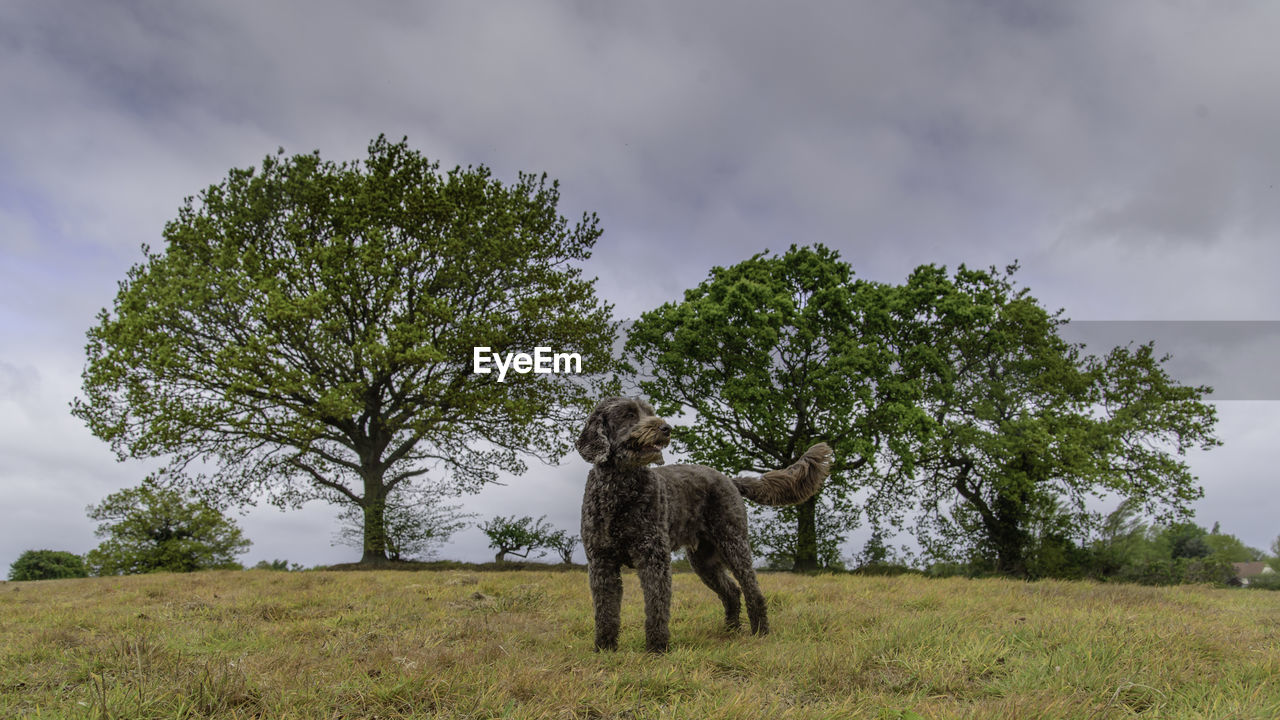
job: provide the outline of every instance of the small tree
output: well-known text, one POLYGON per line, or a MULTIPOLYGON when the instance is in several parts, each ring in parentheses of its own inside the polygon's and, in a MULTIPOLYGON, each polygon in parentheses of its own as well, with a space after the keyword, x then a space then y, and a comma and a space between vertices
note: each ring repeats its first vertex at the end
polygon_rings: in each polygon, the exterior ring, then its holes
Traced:
POLYGON ((82 557, 66 551, 42 550, 27 550, 11 566, 8 579, 12 581, 23 581, 87 577, 88 573, 82 557))
POLYGON ((567 565, 572 563, 572 557, 580 538, 576 535, 570 535, 566 530, 556 530, 547 537, 546 542, 546 546, 556 552, 560 557, 563 563, 567 565))
POLYGON ((495 562, 504 563, 508 553, 526 559, 530 552, 551 546, 548 541, 553 531, 552 527, 545 522, 545 515, 536 520, 529 516, 517 518, 513 516, 509 518, 498 515, 479 527, 490 539, 489 547, 496 549, 495 562))
POLYGON ((1271 545, 1271 557, 1266 560, 1275 572, 1280 573, 1280 536, 1278 536, 1271 545))
POLYGON ((865 544, 862 553, 857 557, 857 561, 859 569, 878 566, 886 564, 889 559, 889 549, 884 541, 884 531, 880 528, 874 528, 871 536, 865 544))
POLYGON ((97 505, 88 507, 89 518, 102 522, 94 533, 105 540, 87 555, 87 563, 95 575, 135 574, 161 571, 184 572, 206 569, 240 568, 234 557, 245 552, 251 544, 233 521, 205 502, 187 494, 148 482, 137 488, 126 489, 110 495, 97 505))
POLYGON ((1125 499, 1102 522, 1099 536, 1092 546, 1094 557, 1094 574, 1105 577, 1115 575, 1128 567, 1144 564, 1159 557, 1159 551, 1151 538, 1152 530, 1141 515, 1141 503, 1135 499, 1125 499))
MULTIPOLYGON (((474 513, 461 513, 461 505, 441 505, 442 494, 437 489, 409 484, 392 497, 387 498, 384 514, 388 560, 395 562, 431 558, 453 533, 465 527, 468 519, 475 517, 474 513)), ((358 506, 346 504, 339 518, 342 524, 334 542, 357 548, 364 547, 364 514, 358 506)))
POLYGON ((1207 540, 1208 533, 1202 528, 1191 522, 1179 522, 1170 524, 1163 531, 1164 542, 1168 548, 1169 555, 1175 560, 1182 558, 1191 559, 1205 558, 1212 554, 1213 549, 1207 540))

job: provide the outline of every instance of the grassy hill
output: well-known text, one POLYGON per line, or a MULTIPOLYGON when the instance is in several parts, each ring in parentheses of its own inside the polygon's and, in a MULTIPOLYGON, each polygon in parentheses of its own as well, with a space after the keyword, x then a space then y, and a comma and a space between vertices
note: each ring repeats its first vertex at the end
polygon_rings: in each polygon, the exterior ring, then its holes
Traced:
POLYGON ((659 657, 643 654, 640 594, 634 574, 627 575, 621 651, 594 654, 588 585, 581 571, 448 572, 223 572, 0 584, 0 717, 75 718, 978 718, 1280 718, 1280 594, 1194 587, 1160 588, 1082 583, 945 580, 899 577, 762 575, 774 632, 765 639, 722 631, 719 602, 689 573, 676 574, 671 654, 659 657))

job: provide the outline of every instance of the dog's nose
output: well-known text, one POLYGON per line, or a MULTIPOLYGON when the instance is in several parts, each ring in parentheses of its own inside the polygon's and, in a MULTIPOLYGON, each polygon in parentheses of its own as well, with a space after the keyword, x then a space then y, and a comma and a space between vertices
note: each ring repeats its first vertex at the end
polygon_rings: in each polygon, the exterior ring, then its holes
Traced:
POLYGON ((670 425, 664 423, 659 429, 659 430, 663 437, 669 438, 671 434, 672 429, 670 425))

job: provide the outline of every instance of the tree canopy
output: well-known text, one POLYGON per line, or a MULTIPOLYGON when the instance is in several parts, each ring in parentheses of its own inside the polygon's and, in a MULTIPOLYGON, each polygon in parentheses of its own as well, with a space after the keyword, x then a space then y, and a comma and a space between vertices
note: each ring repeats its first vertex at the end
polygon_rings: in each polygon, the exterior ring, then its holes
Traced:
POLYGON ((675 426, 672 439, 695 460, 731 472, 764 472, 793 464, 812 443, 825 440, 833 449, 836 462, 820 495, 797 507, 761 512, 752 532, 773 554, 789 557, 795 568, 808 569, 839 560, 838 541, 859 522, 854 494, 865 485, 878 460, 893 465, 902 460, 886 450, 911 445, 904 439, 918 422, 911 407, 902 404, 904 387, 885 337, 885 287, 853 279, 853 271, 835 252, 820 246, 792 248, 782 255, 760 254, 728 268, 713 267, 707 280, 685 293, 684 298, 643 314, 630 329, 624 356, 640 376, 639 385, 660 412, 672 417, 688 412, 692 423, 675 426))
POLYGON ((235 556, 246 552, 251 544, 234 522, 208 503, 173 489, 145 483, 141 487, 127 489, 111 494, 100 503, 88 508, 89 517, 100 522, 95 534, 104 540, 85 557, 95 575, 139 574, 153 572, 188 572, 205 569, 240 568, 235 556))
POLYGON ((362 161, 335 163, 313 154, 266 156, 259 168, 238 169, 185 204, 164 230, 165 247, 130 269, 114 301, 89 331, 82 395, 72 410, 122 458, 167 458, 173 476, 210 497, 242 504, 264 498, 285 508, 316 498, 359 506, 364 525, 363 562, 382 562, 388 549, 383 517, 388 497, 412 478, 472 491, 503 472, 521 473, 526 455, 553 462, 570 448, 568 430, 599 393, 581 376, 472 373, 473 348, 526 353, 541 347, 580 354, 587 377, 607 370, 615 325, 576 263, 585 260, 601 231, 593 214, 572 224, 558 213, 559 184, 528 173, 505 185, 482 165, 444 172, 408 145, 377 138, 362 161))
POLYGON ((891 328, 901 371, 917 383, 917 404, 927 418, 926 431, 916 436, 914 472, 885 475, 872 511, 899 520, 910 506, 919 512, 915 536, 936 558, 952 558, 972 552, 989 557, 998 572, 1027 575, 1026 554, 1035 537, 1081 537, 1102 520, 1087 501, 1109 495, 1130 499, 1166 520, 1188 515, 1190 502, 1204 494, 1183 458, 1190 448, 1209 449, 1220 443, 1213 434, 1215 409, 1202 401, 1211 388, 1182 386, 1168 374, 1151 345, 1117 347, 1102 356, 1085 356, 1057 334, 1066 319, 1044 309, 1028 290, 1014 284, 1015 264, 1004 271, 960 268, 950 278, 944 268, 928 265, 917 268, 897 293, 891 328))
POLYGON ((1215 410, 1202 400, 1211 388, 1183 386, 1169 376, 1151 344, 1116 348, 1098 357, 1060 338, 1062 312, 1052 313, 1012 280, 1017 268, 978 270, 921 266, 898 286, 853 280, 853 270, 826 247, 793 247, 781 256, 758 255, 729 268, 714 267, 708 279, 676 301, 646 313, 631 327, 624 354, 658 411, 673 418, 686 413, 691 422, 674 428, 673 439, 696 460, 729 471, 761 472, 790 464, 812 441, 825 440, 836 450, 832 476, 818 498, 759 523, 754 538, 802 570, 837 561, 839 543, 864 510, 876 527, 901 527, 911 519, 917 539, 934 559, 986 557, 997 571, 1026 576, 1032 547, 1059 557, 1102 520, 1088 501, 1109 496, 1128 498, 1166 522, 1184 516, 1202 492, 1184 459, 1187 450, 1215 447, 1215 410))
POLYGON ((23 581, 87 577, 88 573, 83 557, 66 551, 42 550, 29 550, 24 552, 11 564, 8 579, 12 581, 23 581))

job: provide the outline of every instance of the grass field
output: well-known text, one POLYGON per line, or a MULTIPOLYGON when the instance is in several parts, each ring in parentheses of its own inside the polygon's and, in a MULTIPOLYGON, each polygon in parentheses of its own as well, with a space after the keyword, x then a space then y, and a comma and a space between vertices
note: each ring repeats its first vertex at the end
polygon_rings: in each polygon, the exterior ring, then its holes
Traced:
POLYGON ((0 584, 0 717, 75 718, 1006 718, 1280 718, 1280 594, 1192 587, 1160 588, 1082 583, 762 574, 774 633, 764 638, 723 632, 719 602, 690 573, 676 574, 671 654, 655 657, 642 652, 642 612, 634 573, 627 576, 622 650, 606 655, 591 652, 592 624, 585 574, 579 571, 285 572, 247 571, 0 584))

